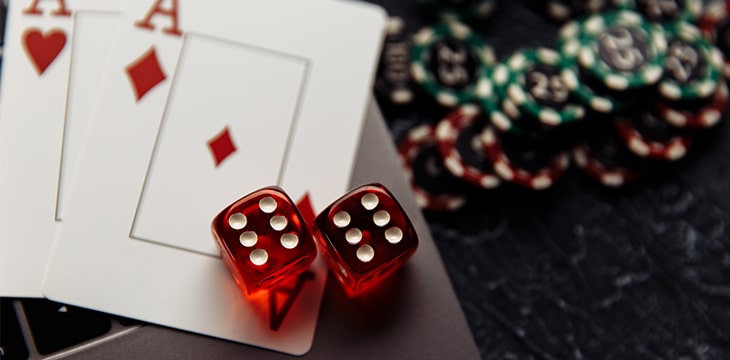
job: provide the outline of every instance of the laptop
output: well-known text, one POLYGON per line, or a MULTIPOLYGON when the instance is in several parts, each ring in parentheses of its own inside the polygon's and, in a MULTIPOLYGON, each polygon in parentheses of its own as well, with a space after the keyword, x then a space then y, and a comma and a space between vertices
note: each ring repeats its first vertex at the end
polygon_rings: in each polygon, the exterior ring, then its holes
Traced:
MULTIPOLYGON (((433 240, 419 208, 413 199, 387 128, 375 101, 371 100, 367 113, 358 154, 350 182, 351 188, 371 182, 379 182, 387 186, 399 200, 409 215, 419 234, 419 248, 413 258, 384 285, 384 296, 348 299, 333 277, 328 279, 312 348, 302 359, 479 359, 479 353, 433 240)), ((204 358, 227 359, 285 359, 293 356, 150 324, 41 299, 23 299, 1 298, 0 303, 0 359, 105 359, 109 358, 154 359, 195 359, 204 358)))

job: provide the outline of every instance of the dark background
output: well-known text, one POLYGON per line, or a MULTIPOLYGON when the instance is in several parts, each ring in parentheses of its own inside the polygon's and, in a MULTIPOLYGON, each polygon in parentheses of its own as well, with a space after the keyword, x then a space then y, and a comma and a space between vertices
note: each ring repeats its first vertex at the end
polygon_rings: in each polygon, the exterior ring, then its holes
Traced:
MULTIPOLYGON (((727 114, 722 122, 706 134, 681 161, 653 170, 650 177, 621 189, 605 189, 572 168, 552 189, 538 193, 505 187, 472 195, 468 207, 452 213, 425 213, 481 355, 486 359, 730 359, 730 241, 727 236, 730 216, 730 141, 727 114)), ((540 46, 555 47, 558 26, 524 1, 500 1, 498 10, 475 28, 496 51, 500 60, 519 48, 540 46)), ((383 109, 395 141, 414 125, 437 121, 439 114, 423 104, 405 109, 383 109)), ((409 34, 435 21, 415 1, 373 0, 390 14, 405 19, 409 34)))

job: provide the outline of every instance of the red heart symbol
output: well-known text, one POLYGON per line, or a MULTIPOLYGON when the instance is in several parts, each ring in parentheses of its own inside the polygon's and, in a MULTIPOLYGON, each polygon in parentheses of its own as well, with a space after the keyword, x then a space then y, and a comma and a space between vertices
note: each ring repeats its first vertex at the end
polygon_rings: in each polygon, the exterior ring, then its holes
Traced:
POLYGON ((42 75, 47 68, 55 59, 64 47, 66 42, 66 35, 64 31, 60 29, 51 29, 44 34, 37 27, 26 30, 23 36, 23 42, 25 49, 40 75, 42 75))

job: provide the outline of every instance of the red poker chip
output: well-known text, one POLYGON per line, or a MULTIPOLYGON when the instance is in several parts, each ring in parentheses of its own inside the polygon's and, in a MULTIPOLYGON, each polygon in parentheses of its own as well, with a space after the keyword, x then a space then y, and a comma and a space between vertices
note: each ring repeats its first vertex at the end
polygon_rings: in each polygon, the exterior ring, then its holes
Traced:
POLYGON ((727 83, 723 81, 707 105, 695 111, 675 108, 669 103, 662 101, 655 102, 655 107, 659 116, 670 124, 676 127, 685 128, 707 128, 712 127, 718 123, 723 117, 723 113, 727 107, 730 98, 727 83))
POLYGON ((491 162, 496 173, 503 179, 514 184, 536 190, 542 190, 551 187, 566 171, 570 163, 568 154, 565 152, 559 152, 550 157, 549 161, 545 166, 535 170, 528 170, 516 166, 505 151, 496 132, 492 126, 486 126, 480 137, 486 153, 491 162))
POLYGON ((684 157, 692 143, 692 137, 688 134, 682 132, 681 129, 672 128, 649 112, 648 111, 631 118, 625 117, 620 117, 615 120, 615 125, 619 135, 628 149, 639 157, 667 161, 675 161, 684 157))
POLYGON ((607 187, 620 187, 632 182, 640 178, 641 174, 639 170, 631 167, 627 167, 614 164, 609 164, 598 157, 594 150, 587 144, 580 144, 573 149, 573 161, 577 168, 607 187))
POLYGON ((487 189, 496 188, 500 183, 500 179, 495 173, 480 141, 480 134, 487 124, 487 120, 480 108, 476 105, 467 104, 455 109, 439 122, 436 128, 436 141, 445 166, 453 175, 465 181, 487 189))
POLYGON ((458 189, 458 179, 453 178, 449 172, 445 170, 437 148, 434 127, 430 125, 422 125, 411 129, 398 146, 398 152, 403 165, 406 170, 406 176, 411 186, 415 199, 422 209, 432 211, 453 211, 463 207, 466 201, 465 197, 452 193, 452 189, 458 189))

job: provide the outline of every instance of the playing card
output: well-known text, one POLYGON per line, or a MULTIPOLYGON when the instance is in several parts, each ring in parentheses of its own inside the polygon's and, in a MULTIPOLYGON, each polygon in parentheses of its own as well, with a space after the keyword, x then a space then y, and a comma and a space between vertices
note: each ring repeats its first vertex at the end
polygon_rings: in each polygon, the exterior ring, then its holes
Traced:
POLYGON ((385 20, 382 10, 369 4, 316 0, 204 1, 131 1, 121 20, 117 39, 108 61, 101 91, 67 201, 43 289, 48 298, 173 327, 294 354, 306 353, 311 344, 326 276, 324 264, 318 260, 309 272, 264 296, 252 299, 243 297, 217 254, 210 231, 210 222, 219 210, 243 195, 265 185, 281 185, 300 205, 300 210, 313 214, 347 190, 385 20))
POLYGON ((72 171, 88 116, 88 110, 93 102, 107 52, 123 2, 108 0, 72 0, 44 1, 16 1, 9 5, 3 62, 2 91, 3 105, 0 110, 0 193, 0 296, 40 297, 44 269, 58 223, 62 216, 61 210, 67 183, 72 171), (82 31, 86 26, 94 26, 95 32, 82 31))

